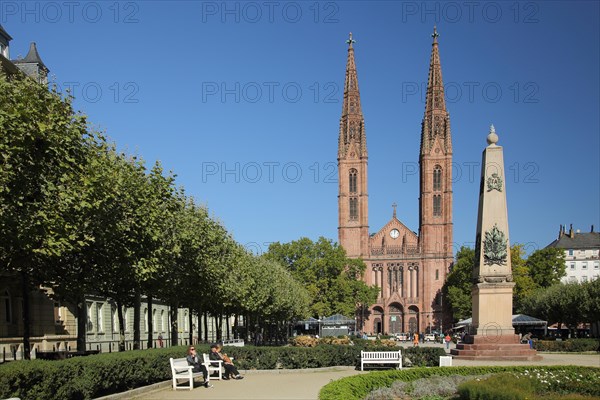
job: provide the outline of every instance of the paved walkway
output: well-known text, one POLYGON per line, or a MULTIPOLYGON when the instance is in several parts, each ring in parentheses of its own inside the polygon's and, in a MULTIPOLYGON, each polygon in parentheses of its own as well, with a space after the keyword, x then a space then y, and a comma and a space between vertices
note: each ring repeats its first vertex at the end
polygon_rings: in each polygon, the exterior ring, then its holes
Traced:
MULTIPOLYGON (((215 387, 207 389, 197 386, 193 391, 181 390, 173 391, 171 387, 171 381, 161 383, 118 395, 105 397, 105 399, 172 400, 186 399, 229 400, 314 400, 318 398, 318 393, 323 386, 333 380, 362 373, 351 367, 335 367, 329 368, 308 370, 250 371, 241 371, 246 378, 242 380, 219 381, 215 380, 211 381, 215 387)), ((600 367, 600 356, 596 354, 546 354, 542 353, 543 359, 535 362, 503 361, 483 361, 453 360, 453 366, 508 365, 575 365, 600 367)))

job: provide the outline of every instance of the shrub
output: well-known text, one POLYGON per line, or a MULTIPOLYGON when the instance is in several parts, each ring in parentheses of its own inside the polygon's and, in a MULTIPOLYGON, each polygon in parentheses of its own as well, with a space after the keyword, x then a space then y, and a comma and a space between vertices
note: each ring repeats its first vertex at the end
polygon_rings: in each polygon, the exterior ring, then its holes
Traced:
POLYGON ((323 387, 319 394, 319 400, 360 400, 373 391, 382 388, 390 388, 396 381, 411 382, 421 379, 428 379, 434 376, 446 376, 459 375, 463 376, 492 374, 504 372, 527 374, 552 374, 556 376, 569 376, 573 382, 564 384, 562 379, 558 382, 552 383, 551 390, 559 394, 573 392, 586 395, 597 396, 600 389, 600 368, 569 366, 547 366, 543 367, 507 366, 488 367, 455 367, 433 368, 415 368, 400 370, 379 371, 345 378, 332 382, 323 387), (566 385, 561 389, 559 385, 566 385))
POLYGON ((518 400, 530 398, 537 392, 539 392, 539 386, 535 380, 528 378, 520 378, 509 373, 500 373, 492 376, 486 379, 476 379, 463 383, 458 386, 458 393, 461 400, 495 399, 500 400, 518 400))
POLYGON ((534 348, 539 351, 558 352, 577 352, 598 351, 600 347, 599 339, 568 339, 563 341, 547 340, 534 341, 534 348))

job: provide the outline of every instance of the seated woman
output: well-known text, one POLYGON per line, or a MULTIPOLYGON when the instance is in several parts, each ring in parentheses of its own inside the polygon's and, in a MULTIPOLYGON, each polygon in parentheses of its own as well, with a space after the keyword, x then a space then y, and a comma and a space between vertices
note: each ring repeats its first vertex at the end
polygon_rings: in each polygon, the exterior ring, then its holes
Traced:
MULTIPOLYGON (((225 369, 225 374, 223 379, 227 380, 231 378, 234 379, 244 379, 239 373, 237 369, 233 364, 232 360, 225 354, 220 354, 221 348, 218 344, 212 344, 211 347, 211 351, 209 355, 209 359, 217 361, 219 360, 223 361, 223 365, 225 369)), ((218 364, 214 362, 213 366, 218 366, 218 364)))
POLYGON ((206 367, 203 363, 200 363, 200 359, 197 354, 194 346, 189 346, 188 350, 188 354, 186 358, 188 365, 193 366, 192 372, 202 372, 204 380, 205 381, 201 384, 207 388, 212 387, 209 381, 208 371, 206 367))

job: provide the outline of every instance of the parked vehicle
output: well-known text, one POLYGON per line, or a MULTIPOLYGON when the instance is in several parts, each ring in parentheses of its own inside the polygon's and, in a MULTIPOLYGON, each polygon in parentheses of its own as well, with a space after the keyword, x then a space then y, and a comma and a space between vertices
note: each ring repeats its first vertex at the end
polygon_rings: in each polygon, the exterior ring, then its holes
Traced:
POLYGON ((395 333, 394 335, 394 339, 397 341, 405 341, 409 340, 409 338, 408 334, 404 333, 395 333))
POLYGON ((429 333, 424 335, 424 341, 427 342, 435 342, 436 338, 436 335, 432 333, 429 333))

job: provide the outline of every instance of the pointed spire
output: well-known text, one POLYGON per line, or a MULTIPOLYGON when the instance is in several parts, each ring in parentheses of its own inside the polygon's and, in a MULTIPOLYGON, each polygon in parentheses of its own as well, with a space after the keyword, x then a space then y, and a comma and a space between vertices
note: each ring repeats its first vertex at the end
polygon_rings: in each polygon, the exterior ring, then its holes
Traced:
POLYGON ((426 104, 422 127, 421 150, 421 154, 428 154, 436 137, 440 137, 445 152, 451 152, 451 145, 449 116, 446 107, 439 51, 438 39, 439 35, 435 26, 431 37, 433 38, 429 69, 427 90, 426 95, 426 104))
POLYGON ((349 145, 352 141, 357 144, 360 157, 366 156, 366 142, 364 122, 361 106, 356 66, 354 56, 354 49, 353 44, 356 42, 350 32, 349 38, 346 42, 348 45, 348 51, 344 89, 344 96, 342 112, 340 123, 339 150, 339 156, 344 156, 349 145))

